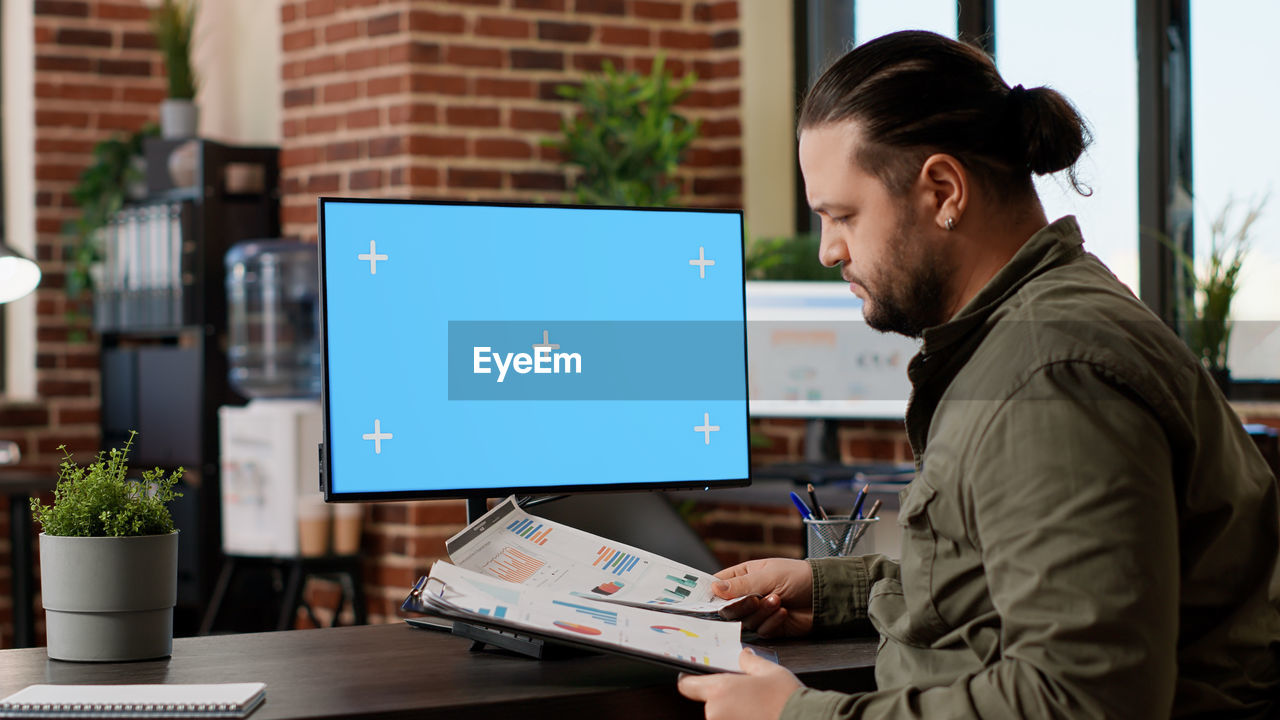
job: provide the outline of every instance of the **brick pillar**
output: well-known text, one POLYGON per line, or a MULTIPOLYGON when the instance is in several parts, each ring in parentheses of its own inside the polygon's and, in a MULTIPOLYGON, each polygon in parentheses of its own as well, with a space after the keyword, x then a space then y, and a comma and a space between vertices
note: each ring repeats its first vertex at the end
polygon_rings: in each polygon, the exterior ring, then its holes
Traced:
POLYGON ((315 196, 332 195, 550 201, 566 197, 567 179, 555 153, 540 144, 558 134, 560 120, 571 107, 554 92, 556 87, 599 69, 606 58, 621 68, 647 70, 660 50, 676 75, 693 69, 701 78, 682 109, 703 122, 702 136, 692 148, 681 176, 685 190, 681 204, 732 207, 741 204, 741 125, 739 105, 740 66, 736 0, 715 3, 606 0, 492 0, 464 3, 446 2, 306 0, 282 5, 283 91, 283 216, 286 234, 315 237, 315 196))
MULTIPOLYGON (((64 444, 84 461, 97 451, 99 442, 99 412, 98 343, 88 328, 89 307, 84 303, 80 321, 67 320, 72 307, 65 295, 66 254, 70 243, 61 231, 65 224, 79 215, 69 192, 91 159, 92 145, 113 135, 131 132, 156 119, 158 105, 166 94, 163 68, 148 25, 149 9, 139 0, 34 0, 35 253, 44 275, 37 292, 37 400, 29 403, 0 403, 0 438, 20 444, 26 466, 54 468, 60 456, 56 446, 64 444)), ((0 648, 13 644, 7 570, 10 561, 6 541, 0 544, 0 566, 6 569, 0 584, 0 648)), ((7 512, 7 502, 0 499, 0 510, 7 512)))

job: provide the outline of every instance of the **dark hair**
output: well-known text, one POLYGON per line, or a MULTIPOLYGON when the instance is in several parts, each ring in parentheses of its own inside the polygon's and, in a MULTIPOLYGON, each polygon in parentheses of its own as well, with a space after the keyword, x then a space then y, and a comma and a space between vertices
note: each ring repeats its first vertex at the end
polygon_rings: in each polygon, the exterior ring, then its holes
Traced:
POLYGON ((941 152, 955 156, 989 189, 1001 195, 1023 195, 1034 191, 1030 173, 1042 175, 1068 169, 1070 181, 1078 193, 1090 194, 1077 180, 1073 167, 1091 139, 1082 117, 1063 95, 1046 87, 1027 88, 1007 86, 990 58, 976 47, 929 32, 904 30, 877 38, 846 53, 823 74, 806 95, 799 117, 798 131, 848 119, 858 122, 866 140, 856 160, 895 193, 906 192, 929 154, 941 152))

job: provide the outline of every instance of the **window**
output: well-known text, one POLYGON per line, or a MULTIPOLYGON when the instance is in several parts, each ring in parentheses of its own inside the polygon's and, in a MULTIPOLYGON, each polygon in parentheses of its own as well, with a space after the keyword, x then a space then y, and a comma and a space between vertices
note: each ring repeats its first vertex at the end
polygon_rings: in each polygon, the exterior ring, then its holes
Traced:
POLYGON ((857 0, 854 7, 854 40, 857 45, 885 34, 906 29, 927 30, 951 37, 957 37, 957 3, 953 0, 914 0, 908 3, 897 0, 857 0))
POLYGON ((1268 78, 1274 62, 1274 29, 1280 25, 1280 5, 1272 0, 1238 0, 1229 3, 1191 0, 1191 52, 1194 232, 1197 261, 1203 260, 1210 247, 1210 224, 1232 199, 1236 210, 1227 229, 1235 228, 1247 207, 1269 194, 1269 200, 1252 230, 1253 246, 1241 273, 1241 288, 1233 304, 1234 329, 1227 359, 1234 378, 1280 380, 1280 268, 1280 169, 1274 161, 1280 157, 1280 138, 1275 121, 1280 115, 1280 98, 1268 78))
POLYGON ((1090 196, 1082 196, 1073 189, 1064 173, 1035 179, 1049 221, 1074 213, 1085 237, 1085 248, 1098 256, 1136 294, 1138 287, 1137 67, 1134 5, 1110 0, 1081 0, 1071 3, 1017 0, 997 0, 995 8, 997 63, 1005 80, 1012 85, 1053 87, 1074 103, 1093 131, 1094 142, 1076 168, 1080 181, 1093 191, 1090 196), (1079 52, 1080 40, 1087 38, 1088 52, 1079 52))

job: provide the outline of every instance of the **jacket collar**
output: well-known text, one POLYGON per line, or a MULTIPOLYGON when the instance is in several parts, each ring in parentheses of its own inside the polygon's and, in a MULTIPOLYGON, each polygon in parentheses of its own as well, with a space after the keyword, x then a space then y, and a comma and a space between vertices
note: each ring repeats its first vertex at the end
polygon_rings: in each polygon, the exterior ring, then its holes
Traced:
POLYGON ((1044 227, 1031 236, 1011 259, 952 319, 941 325, 926 329, 922 334, 922 355, 929 355, 944 349, 958 341, 986 321, 997 308, 1024 285, 1038 275, 1082 254, 1083 239, 1075 217, 1067 215, 1044 227))

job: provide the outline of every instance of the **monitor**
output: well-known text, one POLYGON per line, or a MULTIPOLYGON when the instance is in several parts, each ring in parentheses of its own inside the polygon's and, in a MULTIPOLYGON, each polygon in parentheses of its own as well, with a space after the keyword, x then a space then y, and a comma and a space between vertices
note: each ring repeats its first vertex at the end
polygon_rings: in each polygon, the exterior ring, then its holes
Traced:
POLYGON ((618 208, 321 198, 319 204, 323 394, 322 484, 327 501, 374 500, 729 486, 748 483, 748 417, 742 215, 740 211, 618 208))
POLYGON ((872 330, 862 316, 862 301, 852 294, 848 285, 840 282, 753 281, 746 283, 751 414, 755 417, 878 419, 903 420, 911 388, 905 368, 918 349, 918 341, 904 336, 872 330))

